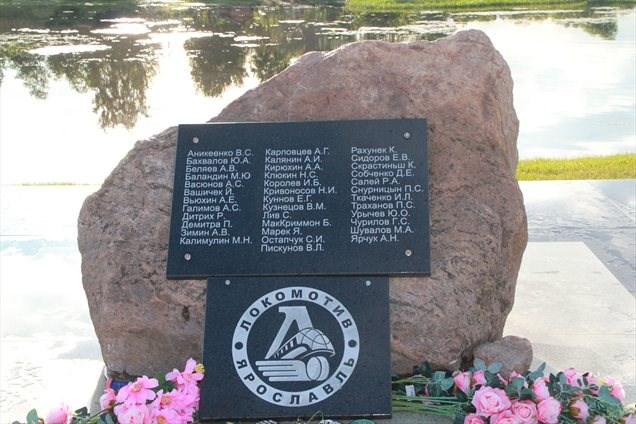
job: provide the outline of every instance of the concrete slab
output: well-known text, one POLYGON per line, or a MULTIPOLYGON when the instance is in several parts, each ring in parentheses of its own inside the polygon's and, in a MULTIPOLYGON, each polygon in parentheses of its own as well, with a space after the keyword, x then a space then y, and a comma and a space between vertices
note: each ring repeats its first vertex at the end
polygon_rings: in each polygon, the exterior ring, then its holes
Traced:
POLYGON ((636 296, 636 179, 624 180, 562 181, 528 181, 520 183, 528 218, 529 242, 551 241, 582 241, 592 250, 629 292, 636 296))
POLYGON ((528 338, 532 342, 535 357, 545 361, 558 371, 572 366, 581 371, 588 371, 615 378, 625 386, 629 402, 636 401, 636 303, 633 296, 626 289, 583 242, 541 242, 529 243, 524 256, 518 280, 514 307, 508 318, 504 333, 528 338))

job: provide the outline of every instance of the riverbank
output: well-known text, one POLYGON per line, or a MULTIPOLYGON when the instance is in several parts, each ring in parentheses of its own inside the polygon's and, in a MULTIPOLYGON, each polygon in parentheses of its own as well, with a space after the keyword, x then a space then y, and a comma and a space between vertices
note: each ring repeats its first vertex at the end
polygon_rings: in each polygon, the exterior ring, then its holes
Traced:
POLYGON ((636 179, 636 154, 629 153, 604 156, 582 157, 565 159, 555 158, 541 158, 520 160, 517 169, 517 180, 522 181, 559 180, 595 180, 618 179, 636 179))
POLYGON ((585 0, 572 1, 556 0, 346 0, 345 5, 347 9, 357 13, 386 12, 409 12, 419 10, 454 11, 470 10, 474 11, 498 9, 502 10, 507 8, 514 9, 533 9, 540 8, 544 10, 574 10, 603 5, 620 6, 624 5, 629 6, 635 4, 636 0, 609 0, 604 2, 585 0))

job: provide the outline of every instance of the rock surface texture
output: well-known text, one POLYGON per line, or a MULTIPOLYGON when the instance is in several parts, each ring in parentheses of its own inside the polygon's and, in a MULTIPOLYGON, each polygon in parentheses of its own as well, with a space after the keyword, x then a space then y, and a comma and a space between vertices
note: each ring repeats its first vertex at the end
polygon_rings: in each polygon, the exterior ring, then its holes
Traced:
MULTIPOLYGON (((428 360, 433 366, 454 369, 471 359, 475 346, 499 339, 513 302, 517 275, 527 239, 527 225, 522 196, 514 176, 517 160, 518 121, 513 107, 512 80, 507 64, 481 31, 466 31, 438 41, 400 44, 372 41, 349 44, 329 53, 309 52, 280 74, 240 97, 212 120, 217 121, 288 121, 427 117, 429 128, 431 242, 432 276, 390 279, 392 360, 395 372, 405 373, 421 361, 428 360)), ((171 128, 136 145, 106 180, 101 189, 86 200, 79 217, 79 245, 82 256, 83 283, 106 365, 115 373, 153 373, 181 366, 189 356, 201 357, 204 320, 205 280, 169 281, 165 277, 176 133, 176 128, 171 128)))
POLYGON ((502 364, 501 375, 507 379, 513 370, 519 374, 524 374, 530 367, 533 357, 533 353, 532 346, 529 340, 521 337, 513 336, 506 336, 500 340, 493 342, 485 343, 475 348, 473 353, 475 359, 482 359, 488 366, 492 363, 497 362, 502 364))

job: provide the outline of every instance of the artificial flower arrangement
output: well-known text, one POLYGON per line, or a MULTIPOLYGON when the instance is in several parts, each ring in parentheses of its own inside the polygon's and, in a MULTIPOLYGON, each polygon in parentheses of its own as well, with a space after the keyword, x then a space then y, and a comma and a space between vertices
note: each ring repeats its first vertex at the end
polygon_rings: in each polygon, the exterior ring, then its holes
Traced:
POLYGON ((61 404, 49 412, 45 419, 39 418, 36 410, 31 410, 27 416, 27 424, 132 424, 182 424, 198 422, 197 413, 200 398, 198 382, 202 380, 204 371, 203 365, 191 358, 186 363, 184 371, 175 370, 157 378, 140 377, 115 392, 112 388, 108 387, 100 399, 102 410, 91 416, 86 407, 73 411, 67 404, 61 404))
MULTIPOLYGON (((453 417, 455 424, 574 424, 578 423, 599 424, 636 424, 634 407, 626 408, 622 405, 625 395, 621 384, 610 378, 601 379, 586 373, 581 373, 572 368, 544 378, 545 363, 535 371, 520 375, 514 372, 506 379, 500 375, 501 365, 496 362, 487 366, 482 360, 476 360, 473 368, 460 372, 433 371, 427 362, 414 368, 413 376, 406 378, 394 377, 392 384, 392 402, 394 411, 408 411, 453 417)), ((177 424, 198 423, 199 388, 197 383, 203 379, 204 366, 189 358, 183 371, 174 370, 158 378, 140 377, 117 391, 107 388, 100 399, 102 410, 90 416, 86 407, 73 412, 65 403, 55 408, 42 420, 34 409, 27 415, 27 424, 177 424)))
POLYGON ((634 406, 626 408, 622 405, 625 395, 622 385, 611 378, 598 378, 586 373, 581 373, 572 368, 544 377, 545 362, 535 371, 519 375, 513 371, 507 379, 501 376, 501 364, 493 363, 488 366, 481 360, 476 359, 473 367, 467 371, 451 373, 432 370, 427 362, 414 368, 414 376, 404 379, 395 378, 393 382, 393 410, 402 410, 454 417, 454 424, 555 424, 559 423, 568 424, 582 423, 597 424, 636 424, 634 406))

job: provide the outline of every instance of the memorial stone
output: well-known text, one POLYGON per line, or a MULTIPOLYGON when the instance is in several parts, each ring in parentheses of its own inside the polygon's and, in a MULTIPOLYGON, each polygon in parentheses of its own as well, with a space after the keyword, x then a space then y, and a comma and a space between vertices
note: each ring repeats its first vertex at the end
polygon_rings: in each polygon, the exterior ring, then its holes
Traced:
MULTIPOLYGON (((426 117, 428 128, 431 276, 392 276, 390 288, 392 367, 396 373, 407 373, 418 363, 427 359, 433 366, 454 369, 472 358, 475 346, 501 338, 507 314, 512 309, 517 275, 527 239, 527 228, 523 201, 515 175, 517 160, 516 139, 519 125, 513 105, 512 80, 508 66, 484 33, 471 29, 434 42, 396 43, 373 41, 348 44, 332 52, 311 52, 298 59, 292 66, 230 104, 213 120, 221 122, 313 121, 426 117)), ((206 281, 190 279, 175 281, 165 279, 177 133, 176 126, 136 144, 96 192, 85 200, 79 219, 78 242, 82 258, 83 283, 102 354, 111 375, 148 375, 181 366, 188 357, 202 358, 206 281)))

